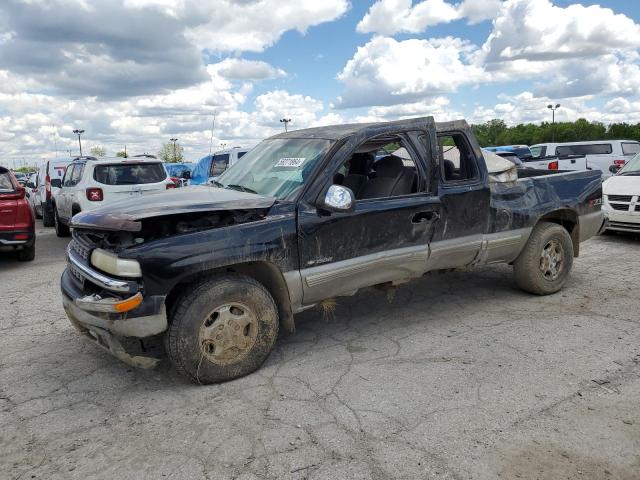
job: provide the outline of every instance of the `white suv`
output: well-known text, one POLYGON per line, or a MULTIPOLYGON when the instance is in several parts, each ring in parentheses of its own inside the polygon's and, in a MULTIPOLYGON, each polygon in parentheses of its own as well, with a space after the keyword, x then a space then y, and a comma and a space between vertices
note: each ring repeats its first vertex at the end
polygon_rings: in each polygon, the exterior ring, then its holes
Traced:
POLYGON ((73 216, 82 211, 87 211, 118 200, 131 197, 161 192, 171 188, 176 188, 174 182, 169 178, 162 162, 150 156, 123 158, 103 158, 85 157, 74 162, 67 167, 60 190, 56 193, 52 200, 56 233, 60 237, 69 235, 69 224, 73 216))

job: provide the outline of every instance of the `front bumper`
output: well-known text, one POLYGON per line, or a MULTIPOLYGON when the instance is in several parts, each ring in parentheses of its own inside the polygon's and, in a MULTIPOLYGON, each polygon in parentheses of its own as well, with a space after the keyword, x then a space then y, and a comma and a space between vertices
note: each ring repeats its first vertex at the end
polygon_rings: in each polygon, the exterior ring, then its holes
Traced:
POLYGON ((626 232, 640 233, 640 212, 633 212, 616 210, 605 205, 603 209, 607 222, 606 229, 610 230, 626 232))
POLYGON ((168 326, 165 305, 165 296, 144 296, 139 306, 125 313, 117 313, 96 311, 96 302, 101 304, 101 299, 124 299, 130 295, 138 293, 137 282, 120 280, 108 277, 92 268, 69 248, 68 255, 68 265, 61 277, 62 303, 69 320, 81 333, 122 361, 135 366, 145 368, 153 368, 159 361, 159 357, 145 350, 145 341, 131 341, 141 339, 149 339, 164 332, 168 326))

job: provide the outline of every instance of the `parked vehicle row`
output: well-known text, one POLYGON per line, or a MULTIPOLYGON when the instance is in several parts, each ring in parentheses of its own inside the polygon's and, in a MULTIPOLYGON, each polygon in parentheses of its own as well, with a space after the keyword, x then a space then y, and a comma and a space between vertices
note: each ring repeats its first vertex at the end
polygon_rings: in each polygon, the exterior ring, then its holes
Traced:
POLYGON ((623 166, 636 154, 640 152, 640 143, 632 140, 605 140, 601 141, 572 142, 564 143, 547 143, 530 146, 533 158, 527 161, 529 165, 535 168, 558 170, 600 170, 605 178, 609 176, 623 166))

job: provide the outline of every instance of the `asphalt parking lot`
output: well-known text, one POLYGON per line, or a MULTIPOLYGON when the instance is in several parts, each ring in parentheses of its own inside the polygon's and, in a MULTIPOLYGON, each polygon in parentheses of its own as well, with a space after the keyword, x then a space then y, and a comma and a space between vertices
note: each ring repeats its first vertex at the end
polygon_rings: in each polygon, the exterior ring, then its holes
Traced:
POLYGON ((65 318, 58 288, 66 241, 39 224, 36 261, 24 264, 7 255, 0 256, 0 433, 0 477, 11 479, 160 478, 183 479, 251 478, 288 479, 406 478, 469 479, 640 479, 640 237, 614 235, 595 238, 585 243, 566 290, 550 297, 532 297, 516 289, 508 266, 489 267, 473 272, 429 276, 399 289, 392 300, 378 290, 367 290, 351 298, 340 298, 333 314, 312 310, 297 317, 298 333, 281 337, 272 356, 258 373, 226 384, 202 387, 189 384, 164 364, 150 372, 125 366, 79 336, 65 318))

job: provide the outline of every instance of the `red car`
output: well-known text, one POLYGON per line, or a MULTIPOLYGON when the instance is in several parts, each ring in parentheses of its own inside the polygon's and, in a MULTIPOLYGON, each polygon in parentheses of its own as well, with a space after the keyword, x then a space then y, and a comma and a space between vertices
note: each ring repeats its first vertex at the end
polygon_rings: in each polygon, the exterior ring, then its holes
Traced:
POLYGON ((20 185, 13 174, 7 169, 0 166, 0 251, 17 251, 19 261, 32 261, 35 256, 35 223, 34 214, 28 201, 25 197, 25 188, 20 185))

